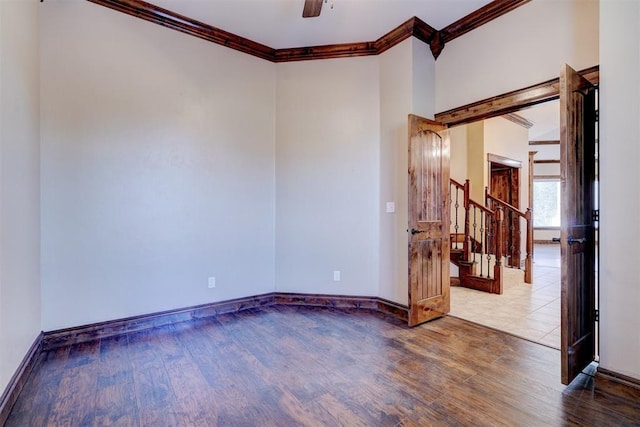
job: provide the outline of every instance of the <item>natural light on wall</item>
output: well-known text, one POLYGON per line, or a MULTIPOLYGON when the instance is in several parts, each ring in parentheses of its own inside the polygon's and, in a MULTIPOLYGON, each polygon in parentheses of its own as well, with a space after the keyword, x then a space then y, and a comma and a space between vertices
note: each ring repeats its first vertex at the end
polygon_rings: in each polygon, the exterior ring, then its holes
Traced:
POLYGON ((534 217, 534 227, 560 227, 560 180, 536 180, 533 185, 535 214, 534 217))

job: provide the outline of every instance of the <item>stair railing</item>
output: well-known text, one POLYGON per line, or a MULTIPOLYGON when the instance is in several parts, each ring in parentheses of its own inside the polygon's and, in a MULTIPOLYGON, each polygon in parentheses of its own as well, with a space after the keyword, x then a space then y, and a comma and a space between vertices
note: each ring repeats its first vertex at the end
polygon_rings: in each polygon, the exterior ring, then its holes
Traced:
POLYGON ((459 242, 458 237, 460 234, 460 223, 463 222, 463 237, 462 246, 464 259, 468 261, 470 253, 469 240, 466 236, 469 236, 469 205, 470 183, 468 179, 462 184, 453 179, 450 179, 450 192, 452 211, 452 227, 455 234, 456 238, 452 246, 455 249, 459 249, 459 242))
POLYGON ((524 279, 526 283, 532 283, 533 273, 532 261, 533 257, 533 230, 532 211, 528 208, 525 213, 513 206, 489 194, 487 188, 485 188, 485 203, 487 207, 494 209, 500 207, 504 210, 505 218, 502 227, 502 234, 503 246, 506 250, 507 260, 507 264, 511 267, 520 268, 520 255, 521 251, 519 238, 521 234, 521 229, 520 224, 521 218, 526 224, 526 254, 524 266, 524 279))
POLYGON ((472 221, 469 236, 470 256, 467 260, 479 264, 479 277, 499 279, 501 275, 499 272, 502 263, 503 251, 503 241, 502 234, 503 214, 502 209, 499 205, 494 211, 469 198, 469 216, 472 221), (492 273, 491 264, 493 258, 494 266, 492 273))
POLYGON ((461 219, 460 204, 461 199, 464 213, 464 238, 462 243, 463 255, 464 260, 479 265, 479 271, 475 272, 478 276, 497 280, 501 280, 503 249, 503 227, 504 217, 502 205, 491 209, 475 201, 470 198, 470 183, 468 179, 462 184, 450 178, 450 189, 452 213, 451 227, 456 236, 456 241, 452 244, 453 248, 458 249, 458 239, 461 219), (492 258, 494 262, 494 268, 491 269, 492 258))

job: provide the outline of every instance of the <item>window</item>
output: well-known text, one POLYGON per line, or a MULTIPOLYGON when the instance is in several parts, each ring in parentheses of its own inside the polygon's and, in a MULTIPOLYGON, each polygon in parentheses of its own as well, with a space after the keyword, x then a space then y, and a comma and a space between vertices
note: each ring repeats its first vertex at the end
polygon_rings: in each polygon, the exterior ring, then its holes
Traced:
POLYGON ((534 227, 538 228, 549 227, 560 227, 560 183, 559 179, 550 179, 546 180, 534 180, 533 186, 534 214, 534 227))

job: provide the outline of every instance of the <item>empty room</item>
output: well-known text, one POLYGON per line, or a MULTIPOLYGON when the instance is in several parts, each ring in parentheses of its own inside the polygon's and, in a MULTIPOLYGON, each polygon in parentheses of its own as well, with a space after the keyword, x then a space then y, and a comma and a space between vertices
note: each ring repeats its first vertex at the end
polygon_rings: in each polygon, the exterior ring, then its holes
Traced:
MULTIPOLYGON (((0 0, 0 426, 72 425, 640 425, 640 279, 632 267, 640 260, 638 219, 640 170, 640 3, 632 0, 150 0, 0 0), (559 105, 554 179, 560 216, 553 222, 561 260, 553 303, 561 321, 550 340, 535 339, 451 313, 452 289, 507 301, 508 279, 517 270, 525 287, 539 287, 532 233, 537 205, 532 205, 533 157, 526 112, 551 100, 559 105), (495 190, 508 181, 517 190, 506 199, 495 190), (521 136, 521 143, 492 131, 498 126, 521 136)), ((509 301, 511 311, 525 318, 534 307, 509 301)))

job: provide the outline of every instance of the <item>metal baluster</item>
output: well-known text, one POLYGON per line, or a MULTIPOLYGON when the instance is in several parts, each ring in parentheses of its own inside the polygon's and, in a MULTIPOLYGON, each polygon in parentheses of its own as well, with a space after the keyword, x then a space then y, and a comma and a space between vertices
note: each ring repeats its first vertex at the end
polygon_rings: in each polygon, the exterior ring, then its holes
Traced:
POLYGON ((494 226, 494 221, 491 215, 487 214, 487 270, 487 278, 491 278, 491 270, 490 266, 491 258, 491 250, 490 252, 491 244, 491 239, 492 235, 493 235, 491 231, 494 226))
POLYGON ((458 221, 459 197, 459 194, 460 190, 456 185, 455 190, 455 224, 454 229, 456 238, 455 239, 455 249, 458 249, 458 232, 459 228, 458 221))
POLYGON ((485 213, 481 211, 480 222, 480 236, 481 254, 480 269, 480 277, 484 276, 483 275, 483 256, 486 251, 486 240, 484 234, 484 219, 485 213))
POLYGON ((473 241, 471 242, 472 248, 473 258, 473 262, 477 261, 476 260, 476 244, 477 240, 476 236, 477 222, 476 215, 477 209, 475 205, 473 207, 473 216, 474 220, 473 225, 473 241))
MULTIPOLYGON (((511 267, 512 267, 516 266, 514 264, 515 259, 514 256, 515 252, 514 237, 515 237, 514 232, 515 231, 514 220, 513 210, 509 209, 509 230, 510 238, 509 236, 510 244, 510 250, 511 262, 509 263, 511 267)), ((519 265, 515 267, 518 267, 519 269, 519 265)))

